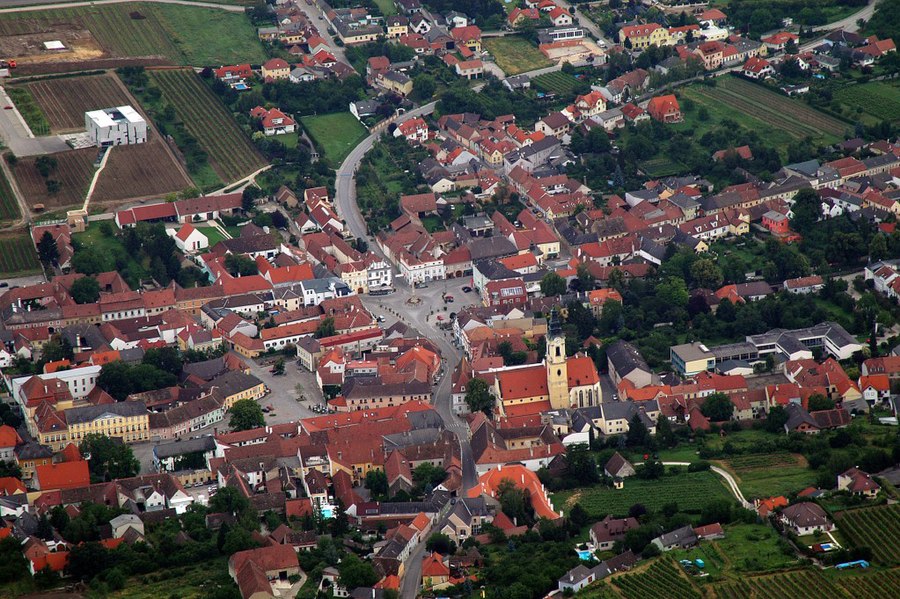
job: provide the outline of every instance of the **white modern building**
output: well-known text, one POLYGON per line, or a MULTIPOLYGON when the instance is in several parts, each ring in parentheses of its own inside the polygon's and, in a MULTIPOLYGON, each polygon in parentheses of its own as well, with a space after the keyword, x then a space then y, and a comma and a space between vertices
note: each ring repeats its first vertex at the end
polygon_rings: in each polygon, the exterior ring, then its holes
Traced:
POLYGON ((147 124, 143 117, 131 106, 121 106, 85 112, 85 125, 91 140, 99 147, 145 143, 147 139, 147 124))

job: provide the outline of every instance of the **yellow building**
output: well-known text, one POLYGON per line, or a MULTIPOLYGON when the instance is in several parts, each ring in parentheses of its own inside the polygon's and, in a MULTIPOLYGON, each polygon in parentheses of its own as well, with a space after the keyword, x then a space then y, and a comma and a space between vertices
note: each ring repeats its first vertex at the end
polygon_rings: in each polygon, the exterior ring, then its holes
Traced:
POLYGON ((263 80, 271 79, 273 80, 284 79, 288 79, 290 75, 290 66, 285 60, 278 58, 272 58, 261 66, 261 73, 263 80))
POLYGON ((216 386, 224 398, 224 406, 227 411, 236 402, 244 399, 259 400, 264 396, 266 389, 264 383, 254 376, 240 371, 230 371, 213 379, 210 383, 211 386, 216 386))
POLYGON ((561 331, 557 313, 553 311, 550 319, 548 333, 546 339, 547 385, 550 404, 553 409, 566 409, 570 407, 565 338, 561 331))
POLYGON ((398 38, 409 33, 408 20, 405 16, 399 15, 388 17, 386 22, 387 28, 387 38, 392 39, 398 38))
POLYGON ((128 401, 111 404, 92 405, 65 410, 65 419, 68 425, 68 431, 69 441, 79 444, 87 434, 97 434, 119 438, 126 443, 146 441, 150 440, 149 427, 149 413, 144 402, 135 402, 128 401))
POLYGON ((667 29, 656 23, 648 23, 641 25, 635 25, 623 27, 619 32, 619 42, 634 49, 644 49, 650 46, 663 46, 671 44, 671 38, 667 29))

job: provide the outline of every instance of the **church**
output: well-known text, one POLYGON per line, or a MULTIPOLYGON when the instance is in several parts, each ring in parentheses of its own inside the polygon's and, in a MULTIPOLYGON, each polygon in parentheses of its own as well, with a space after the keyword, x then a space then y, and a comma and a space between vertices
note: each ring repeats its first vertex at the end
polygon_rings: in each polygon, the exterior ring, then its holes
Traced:
POLYGON ((602 402, 602 394, 599 374, 592 359, 585 355, 566 356, 565 342, 558 316, 554 310, 551 315, 546 338, 546 356, 542 363, 504 368, 496 373, 493 392, 497 400, 497 409, 499 417, 512 417, 530 415, 556 409, 575 408, 594 406, 602 402))

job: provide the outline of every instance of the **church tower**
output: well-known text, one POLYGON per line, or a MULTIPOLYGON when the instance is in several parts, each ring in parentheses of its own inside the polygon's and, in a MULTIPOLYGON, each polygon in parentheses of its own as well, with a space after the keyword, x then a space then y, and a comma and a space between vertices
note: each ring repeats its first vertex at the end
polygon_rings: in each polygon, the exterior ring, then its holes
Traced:
POLYGON ((565 340, 556 310, 551 310, 546 341, 546 351, 545 364, 547 371, 547 379, 548 391, 551 407, 555 409, 569 408, 569 394, 566 357, 565 340))

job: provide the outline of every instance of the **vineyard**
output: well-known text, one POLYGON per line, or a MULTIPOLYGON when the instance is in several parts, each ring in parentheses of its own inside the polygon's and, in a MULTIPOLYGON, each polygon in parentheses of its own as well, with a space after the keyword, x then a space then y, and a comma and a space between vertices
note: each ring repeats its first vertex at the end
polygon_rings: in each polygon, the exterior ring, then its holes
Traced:
POLYGON ((40 266, 35 248, 29 235, 26 233, 12 236, 0 236, 0 276, 6 277, 15 276, 23 276, 40 272, 40 266))
POLYGON ((699 599, 701 595, 689 580, 682 575, 678 566, 672 560, 662 559, 653 564, 644 572, 632 574, 624 574, 612 579, 613 584, 621 589, 623 596, 627 599, 699 599))
POLYGON ((855 547, 866 546, 871 548, 874 561, 888 565, 900 564, 900 504, 889 505, 843 511, 835 514, 839 529, 855 547))
POLYGON ((132 100, 112 74, 90 76, 58 78, 34 81, 21 86, 29 91, 45 115, 52 133, 58 133, 85 130, 85 112, 102 108, 133 104, 132 100))
POLYGON ((565 96, 572 95, 573 91, 579 86, 579 81, 569 74, 561 72, 544 73, 536 77, 531 81, 536 90, 547 93, 554 93, 565 96))
POLYGON ((841 590, 829 580, 819 570, 796 570, 768 576, 748 578, 744 579, 752 589, 754 597, 762 599, 795 599, 799 597, 831 597, 842 596, 841 590))
POLYGON ((808 137, 830 143, 841 139, 850 125, 816 110, 801 102, 781 95, 762 86, 733 77, 725 77, 720 79, 715 87, 699 85, 690 88, 691 95, 705 105, 723 105, 733 110, 733 115, 739 123, 759 131, 773 130, 783 132, 795 139, 804 139, 808 137))
POLYGON ((554 505, 565 506, 568 510, 577 501, 592 518, 599 519, 606 515, 625 516, 633 504, 640 503, 646 506, 648 510, 658 510, 667 503, 676 502, 682 510, 700 511, 708 503, 715 500, 732 498, 719 477, 711 472, 697 472, 666 476, 657 480, 640 480, 633 477, 628 480, 623 489, 616 490, 600 485, 593 487, 578 489, 574 492, 563 492, 553 496, 554 505))
POLYGON ((44 136, 50 134, 50 125, 46 116, 38 103, 29 90, 22 88, 8 87, 7 92, 12 102, 28 126, 33 135, 38 136, 44 136))
POLYGON ((19 205, 13 193, 9 183, 4 175, 0 172, 0 222, 5 221, 11 221, 17 219, 21 216, 20 213, 19 205))
POLYGON ((900 121, 900 88, 881 82, 867 82, 869 83, 844 86, 834 92, 834 98, 854 111, 859 107, 866 114, 871 116, 875 119, 896 122, 900 121))
POLYGON ((264 166, 264 161, 252 143, 234 121, 233 117, 210 90, 206 88, 192 70, 157 70, 150 72, 152 81, 158 86, 166 100, 173 106, 177 115, 191 135, 195 137, 207 153, 212 168, 226 182, 239 179, 264 166))
POLYGON ((56 34, 73 50, 84 49, 91 52, 66 52, 59 55, 59 61, 75 61, 102 57, 104 53, 109 56, 128 57, 161 56, 177 64, 201 66, 227 64, 237 61, 258 62, 265 60, 265 54, 248 19, 242 14, 201 7, 139 3, 124 3, 105 6, 59 8, 53 11, 33 11, 0 14, 0 37, 11 39, 0 41, 6 56, 31 59, 34 37, 56 34), (16 45, 4 46, 6 41, 16 45))
POLYGON ((56 165, 46 178, 41 175, 36 165, 37 157, 26 157, 18 159, 13 171, 20 190, 33 209, 35 204, 41 203, 49 210, 76 205, 82 203, 94 171, 93 165, 98 153, 96 148, 86 148, 53 154, 52 158, 56 160, 56 165), (48 181, 55 181, 59 183, 59 189, 54 193, 48 192, 48 181))
POLYGON ((118 146, 110 150, 108 161, 99 178, 92 197, 92 202, 114 202, 141 197, 159 197, 171 192, 181 191, 193 185, 167 150, 162 139, 157 135, 144 144, 118 146))
POLYGON ((840 580, 838 584, 854 599, 882 599, 896 595, 900 585, 900 571, 896 570, 869 573, 840 580))

